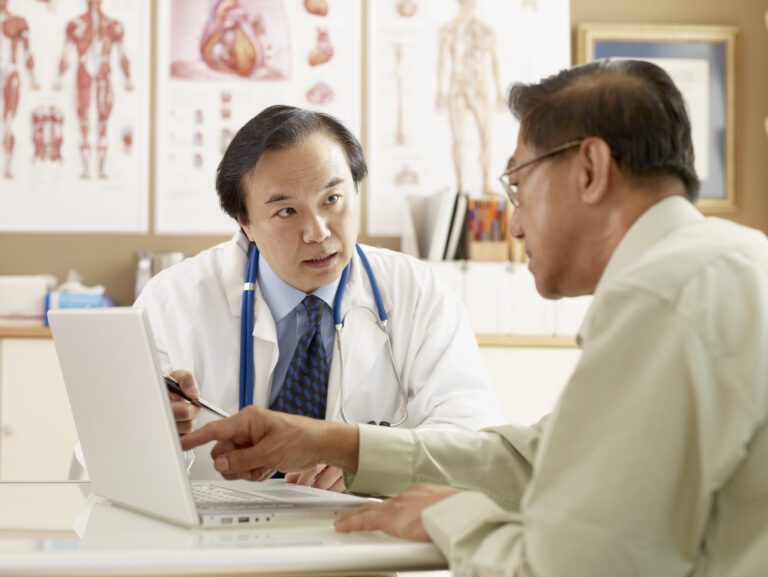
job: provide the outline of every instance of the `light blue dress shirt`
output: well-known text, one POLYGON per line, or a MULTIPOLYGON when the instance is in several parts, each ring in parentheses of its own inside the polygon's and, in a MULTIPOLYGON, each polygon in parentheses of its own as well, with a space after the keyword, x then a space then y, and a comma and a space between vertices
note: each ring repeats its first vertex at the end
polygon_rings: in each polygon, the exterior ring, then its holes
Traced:
MULTIPOLYGON (((306 310, 301 304, 303 300, 308 294, 295 288, 287 283, 277 275, 262 254, 259 265, 258 281, 261 292, 276 324, 279 355, 272 379, 269 401, 270 406, 277 397, 282 387, 288 368, 301 336, 306 332, 308 325, 306 310)), ((321 330, 322 342, 329 364, 333 353, 334 332, 333 315, 333 301, 340 281, 338 277, 333 283, 322 286, 312 293, 327 304, 322 313, 321 330)))

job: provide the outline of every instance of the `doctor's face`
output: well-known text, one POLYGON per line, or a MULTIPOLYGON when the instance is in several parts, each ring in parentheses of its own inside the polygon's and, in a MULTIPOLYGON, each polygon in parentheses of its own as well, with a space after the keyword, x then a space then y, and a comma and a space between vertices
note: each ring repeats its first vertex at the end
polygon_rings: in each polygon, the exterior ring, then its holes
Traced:
POLYGON ((243 182, 246 193, 245 205, 249 219, 249 224, 240 223, 249 239, 254 242, 271 267, 283 280, 299 290, 308 293, 337 279, 352 257, 358 233, 357 194, 346 156, 342 147, 331 137, 322 132, 316 132, 305 140, 289 148, 265 151, 254 168, 244 178, 243 182))

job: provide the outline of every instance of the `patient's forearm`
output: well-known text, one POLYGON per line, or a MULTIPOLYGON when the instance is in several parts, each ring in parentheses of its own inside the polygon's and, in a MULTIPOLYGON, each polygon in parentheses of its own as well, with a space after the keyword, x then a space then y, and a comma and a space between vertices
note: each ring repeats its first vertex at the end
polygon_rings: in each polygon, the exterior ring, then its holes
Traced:
POLYGON ((326 422, 322 435, 317 438, 318 450, 323 463, 337 467, 346 472, 355 473, 358 467, 359 439, 359 431, 357 426, 347 424, 326 422))

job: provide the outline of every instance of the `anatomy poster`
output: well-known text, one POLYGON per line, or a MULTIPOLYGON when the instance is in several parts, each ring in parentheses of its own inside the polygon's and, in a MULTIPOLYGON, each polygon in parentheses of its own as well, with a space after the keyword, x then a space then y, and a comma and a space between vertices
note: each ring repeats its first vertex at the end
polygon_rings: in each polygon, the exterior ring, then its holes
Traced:
POLYGON ((156 227, 157 233, 227 233, 236 229, 236 223, 221 211, 215 189, 215 173, 223 152, 240 126, 270 104, 285 104, 319 110, 336 116, 354 132, 359 135, 361 23, 360 0, 168 0, 158 4, 156 227))
POLYGON ((149 90, 148 75, 150 37, 149 0, 0 0, 0 103, 3 112, 0 127, 0 230, 48 232, 120 232, 141 233, 147 231, 149 90))
POLYGON ((374 236, 400 236, 406 196, 431 194, 445 188, 467 192, 473 196, 503 192, 497 178, 516 146, 517 124, 507 109, 506 97, 509 86, 516 81, 535 81, 570 65, 569 3, 565 0, 377 0, 369 2, 367 29, 369 36, 367 110, 369 176, 367 233, 374 236))

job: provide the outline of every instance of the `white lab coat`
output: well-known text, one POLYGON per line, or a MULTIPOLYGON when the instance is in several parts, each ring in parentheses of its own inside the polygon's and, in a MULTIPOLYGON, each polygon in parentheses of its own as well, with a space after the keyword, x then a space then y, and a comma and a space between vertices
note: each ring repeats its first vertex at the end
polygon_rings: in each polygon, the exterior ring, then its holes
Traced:
MULTIPOLYGON (((397 369, 408 392, 406 427, 476 429, 504 422, 464 308, 455 295, 437 281, 429 265, 393 251, 363 246, 378 282, 389 318, 389 328, 397 369)), ((247 240, 239 231, 231 240, 211 248, 157 275, 147 285, 134 305, 147 310, 164 372, 185 368, 194 374, 204 397, 232 414, 239 410, 240 328, 243 277, 247 259, 247 240)), ((340 372, 344 375, 345 413, 352 422, 395 421, 402 415, 402 402, 383 331, 377 326, 376 306, 365 270, 355 253, 342 306, 346 319, 342 339, 345 367, 341 367, 335 347, 328 384, 327 419, 340 421, 340 372)), ((255 292, 254 349, 255 378, 254 405, 267 406, 273 374, 278 359, 277 328, 258 286, 255 292)), ((220 478, 212 466, 208 447, 197 450, 191 472, 192 478, 220 478)), ((199 420, 200 424, 213 418, 203 413, 199 420)))

